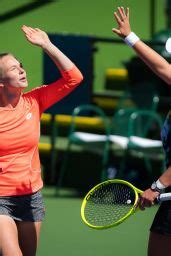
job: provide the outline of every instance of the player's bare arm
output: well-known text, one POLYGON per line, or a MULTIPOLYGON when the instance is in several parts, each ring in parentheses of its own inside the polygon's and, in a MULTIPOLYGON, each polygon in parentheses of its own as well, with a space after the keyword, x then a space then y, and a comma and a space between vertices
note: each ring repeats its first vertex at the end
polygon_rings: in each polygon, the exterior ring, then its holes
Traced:
POLYGON ((74 66, 73 62, 58 49, 50 40, 48 36, 45 32, 38 28, 34 28, 23 25, 22 28, 23 31, 27 39, 31 44, 41 47, 49 56, 52 59, 59 69, 66 70, 70 70, 74 66))
MULTIPOLYGON (((139 39, 140 40, 136 40, 135 44, 132 44, 132 47, 138 55, 154 73, 155 73, 168 84, 171 85, 171 65, 161 56, 147 45, 139 39)), ((114 12, 114 15, 118 28, 113 28, 112 31, 119 36, 125 39, 129 36, 132 31, 129 20, 129 8, 126 9, 126 10, 122 7, 118 7, 117 11, 114 12)), ((137 38, 137 36, 133 32, 133 36, 137 38)))

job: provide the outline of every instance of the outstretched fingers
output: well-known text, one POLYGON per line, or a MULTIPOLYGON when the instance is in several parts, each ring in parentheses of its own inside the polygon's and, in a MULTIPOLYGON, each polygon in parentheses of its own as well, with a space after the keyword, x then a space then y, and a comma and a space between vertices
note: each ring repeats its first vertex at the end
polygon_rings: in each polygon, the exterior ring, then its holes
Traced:
POLYGON ((127 36, 129 33, 130 35, 131 30, 129 22, 129 8, 126 8, 126 9, 123 7, 119 7, 118 6, 117 11, 114 12, 114 16, 116 21, 118 25, 118 28, 113 28, 112 31, 118 35, 123 38, 127 36))
POLYGON ((118 11, 122 20, 125 20, 127 17, 125 13, 125 11, 123 7, 118 7, 118 11))
POLYGON ((114 15, 119 26, 122 22, 122 21, 117 12, 114 12, 114 15))
POLYGON ((126 20, 128 19, 129 21, 129 8, 126 8, 126 13, 124 7, 118 7, 117 10, 118 8, 118 13, 116 12, 114 12, 114 15, 118 23, 119 24, 120 24, 126 20))
POLYGON ((126 15, 129 21, 129 7, 127 7, 126 10, 126 15))
POLYGON ((113 28, 112 27, 112 31, 120 36, 121 36, 121 33, 119 29, 113 28))
POLYGON ((29 27, 25 25, 24 26, 23 24, 22 29, 26 34, 32 35, 31 34, 36 32, 36 29, 35 29, 31 27, 29 27))

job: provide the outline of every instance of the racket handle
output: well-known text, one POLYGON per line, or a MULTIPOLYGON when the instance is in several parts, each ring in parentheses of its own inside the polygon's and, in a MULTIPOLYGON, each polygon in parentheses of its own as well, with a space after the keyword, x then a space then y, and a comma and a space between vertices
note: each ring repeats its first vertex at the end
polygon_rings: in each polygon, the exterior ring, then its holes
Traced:
POLYGON ((159 194, 161 195, 157 198, 158 202, 168 201, 171 200, 171 193, 161 193, 163 194, 159 194))

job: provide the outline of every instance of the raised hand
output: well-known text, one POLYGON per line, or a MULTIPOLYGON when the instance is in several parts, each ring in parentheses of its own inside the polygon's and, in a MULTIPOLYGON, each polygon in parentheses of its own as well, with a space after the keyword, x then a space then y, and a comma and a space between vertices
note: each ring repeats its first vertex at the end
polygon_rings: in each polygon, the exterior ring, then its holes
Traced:
POLYGON ((23 25, 22 27, 22 31, 23 31, 27 39, 31 44, 39 46, 43 48, 45 48, 50 42, 48 35, 43 31, 38 28, 34 28, 23 25))
POLYGON ((118 29, 114 28, 111 30, 119 36, 123 38, 124 38, 130 34, 131 30, 129 20, 129 8, 126 8, 126 12, 124 8, 125 7, 117 7, 118 11, 116 12, 114 12, 114 16, 118 25, 118 29))

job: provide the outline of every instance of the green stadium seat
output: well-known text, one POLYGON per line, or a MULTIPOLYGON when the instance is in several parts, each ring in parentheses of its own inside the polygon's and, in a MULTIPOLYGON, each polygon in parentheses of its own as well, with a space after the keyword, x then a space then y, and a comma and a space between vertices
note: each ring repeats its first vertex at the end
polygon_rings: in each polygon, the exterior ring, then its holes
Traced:
POLYGON ((125 171, 127 168, 127 164, 126 159, 130 159, 131 156, 137 158, 144 159, 145 166, 148 173, 149 177, 152 177, 152 161, 156 159, 161 160, 161 168, 163 171, 164 163, 163 150, 162 143, 159 138, 159 136, 162 126, 162 122, 161 118, 155 111, 149 110, 122 109, 120 109, 114 115, 111 128, 110 139, 113 154, 115 155, 122 152, 122 156, 119 167, 118 174, 117 173, 118 178, 125 178, 125 171))
POLYGON ((58 190, 62 185, 64 176, 68 166, 69 154, 72 150, 72 145, 76 145, 85 146, 88 150, 92 151, 96 151, 96 152, 100 150, 102 154, 101 174, 101 180, 104 180, 106 173, 106 169, 108 161, 109 137, 109 129, 107 116, 105 114, 99 107, 92 105, 87 104, 89 105, 81 105, 75 108, 72 114, 69 132, 68 139, 68 143, 64 157, 62 163, 61 169, 59 173, 59 177, 57 187, 58 190), (95 126, 99 125, 100 128, 104 127, 103 134, 91 133, 84 132, 79 128, 84 128, 85 131, 87 131, 86 127, 87 123, 84 121, 87 121, 89 125, 95 126), (78 115, 84 114, 85 115, 85 112, 87 116, 80 116, 78 115))

